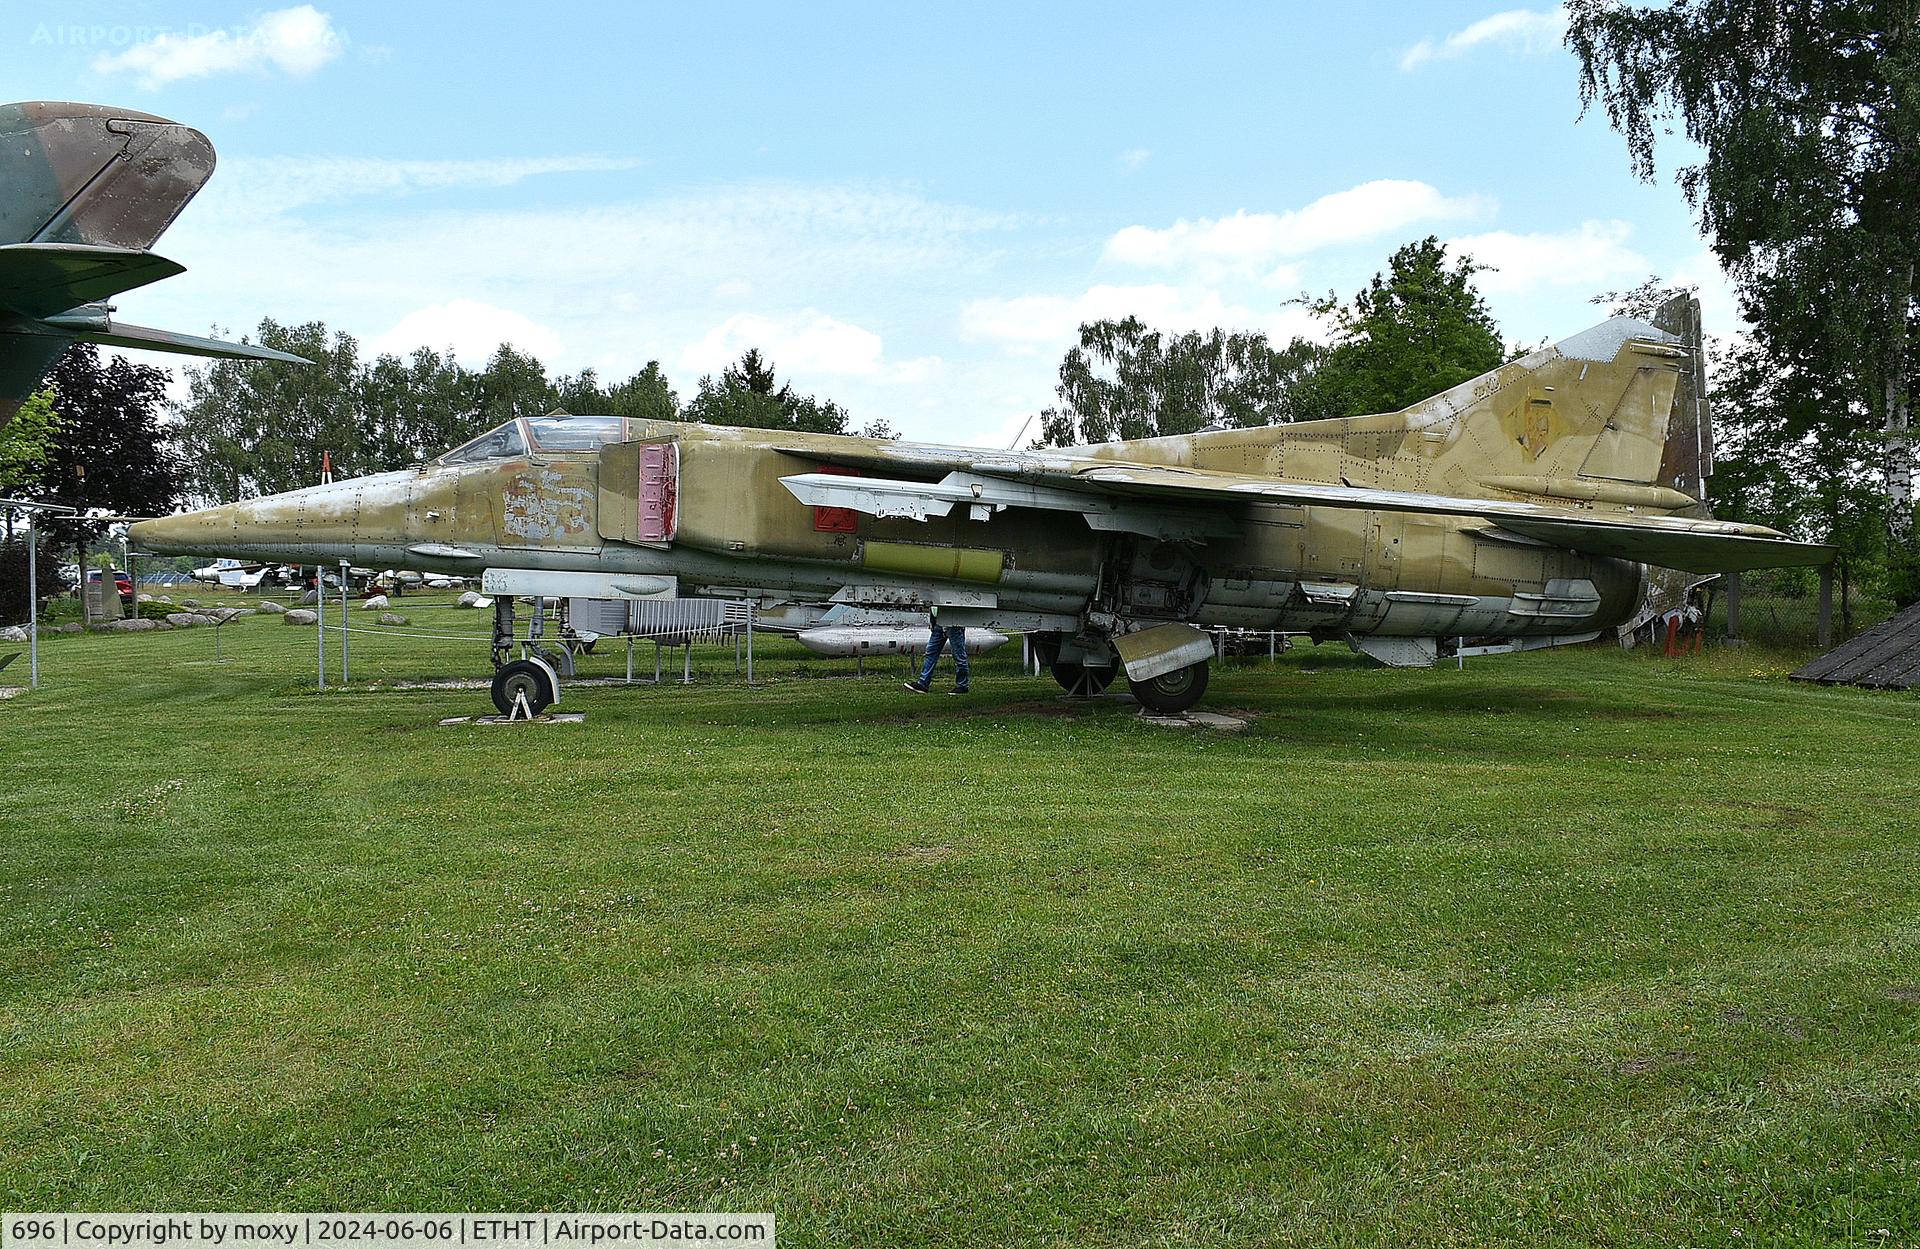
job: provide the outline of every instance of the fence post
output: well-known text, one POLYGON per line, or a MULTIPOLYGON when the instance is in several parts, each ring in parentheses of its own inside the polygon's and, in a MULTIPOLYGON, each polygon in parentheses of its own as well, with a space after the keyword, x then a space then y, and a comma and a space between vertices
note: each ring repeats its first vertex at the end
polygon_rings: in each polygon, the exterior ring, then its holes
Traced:
POLYGON ((1834 576, 1834 564, 1830 562, 1821 567, 1817 625, 1817 644, 1823 651, 1831 647, 1832 640, 1832 627, 1834 576))

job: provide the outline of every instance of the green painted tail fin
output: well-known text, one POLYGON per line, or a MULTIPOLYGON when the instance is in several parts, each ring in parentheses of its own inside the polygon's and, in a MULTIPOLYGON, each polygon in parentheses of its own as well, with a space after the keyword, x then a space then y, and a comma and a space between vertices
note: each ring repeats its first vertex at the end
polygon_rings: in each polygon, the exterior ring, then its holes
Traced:
POLYGON ((183 271, 181 266, 149 250, 211 176, 216 163, 212 144, 198 130, 148 114, 87 104, 33 102, 0 106, 0 427, 5 425, 69 344, 76 341, 200 355, 300 361, 287 353, 113 321, 107 299, 183 271))

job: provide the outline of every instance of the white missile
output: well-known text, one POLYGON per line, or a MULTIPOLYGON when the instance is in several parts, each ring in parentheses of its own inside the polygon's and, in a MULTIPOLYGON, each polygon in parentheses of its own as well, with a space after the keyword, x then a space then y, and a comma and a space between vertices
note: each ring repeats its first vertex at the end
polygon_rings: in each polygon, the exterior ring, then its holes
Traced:
MULTIPOLYGON (((827 657, 860 657, 872 655, 917 655, 923 652, 929 637, 927 626, 836 625, 812 628, 797 633, 797 640, 813 653, 827 657)), ((1008 642, 1007 636, 995 630, 983 628, 968 628, 965 632, 969 655, 986 653, 1008 642)))

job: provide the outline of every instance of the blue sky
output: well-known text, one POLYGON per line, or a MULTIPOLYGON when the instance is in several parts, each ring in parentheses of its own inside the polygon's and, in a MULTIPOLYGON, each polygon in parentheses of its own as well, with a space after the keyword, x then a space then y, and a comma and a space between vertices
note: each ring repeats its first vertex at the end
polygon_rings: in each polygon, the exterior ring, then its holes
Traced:
POLYGON ((295 6, 72 0, 0 11, 0 66, 14 99, 80 99, 156 112, 206 131, 222 166, 160 246, 190 272, 123 301, 127 319, 191 330, 319 319, 379 351, 451 346, 472 365, 505 338, 563 372, 590 366, 618 378, 658 358, 683 396, 747 345, 759 345, 799 384, 917 438, 1005 444, 1051 396, 1055 368, 1080 319, 1133 312, 1157 326, 1321 333, 1289 299, 1303 291, 1353 293, 1400 243, 1432 233, 1498 267, 1479 281, 1510 341, 1563 337, 1599 318, 1588 297, 1654 274, 1701 284, 1710 328, 1732 329, 1733 306, 1668 169, 1654 186, 1632 179, 1622 142, 1597 113, 1580 121, 1575 61, 1559 44, 1557 12, 1466 3, 1213 5, 569 4, 312 3, 295 6))

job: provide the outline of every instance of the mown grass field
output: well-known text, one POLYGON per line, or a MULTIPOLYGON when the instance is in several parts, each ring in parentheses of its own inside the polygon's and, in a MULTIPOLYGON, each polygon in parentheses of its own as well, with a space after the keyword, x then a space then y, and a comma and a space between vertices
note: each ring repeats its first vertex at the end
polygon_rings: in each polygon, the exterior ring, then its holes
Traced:
POLYGON ((471 678, 484 666, 484 616, 406 602, 416 637, 356 637, 352 690, 312 692, 313 632, 258 618, 229 627, 216 666, 211 631, 50 639, 42 692, 0 703, 0 1206, 13 1209, 775 1209, 787 1246, 1047 1245, 1920 1244, 1920 697, 1791 686, 1793 656, 1751 648, 1684 661, 1598 649, 1508 657, 1426 672, 1379 671, 1330 646, 1216 672, 1210 706, 1253 714, 1245 734, 1148 727, 1117 699, 1069 705, 1006 650, 981 664, 974 698, 920 697, 772 642, 761 647, 762 689, 742 688, 729 651, 705 653, 699 685, 567 690, 579 727, 439 727, 439 718, 488 710, 483 691, 391 688, 399 678, 471 678))

